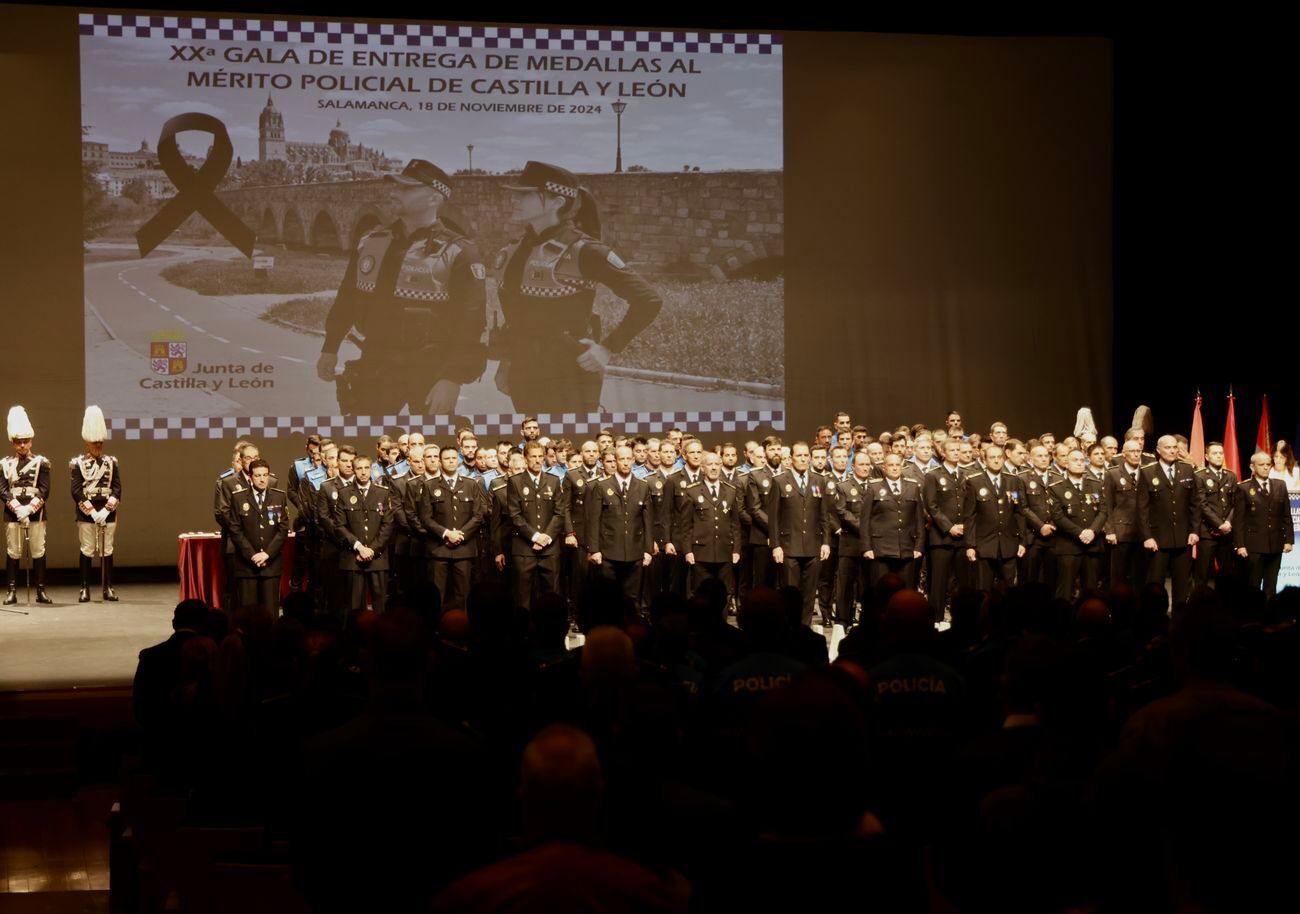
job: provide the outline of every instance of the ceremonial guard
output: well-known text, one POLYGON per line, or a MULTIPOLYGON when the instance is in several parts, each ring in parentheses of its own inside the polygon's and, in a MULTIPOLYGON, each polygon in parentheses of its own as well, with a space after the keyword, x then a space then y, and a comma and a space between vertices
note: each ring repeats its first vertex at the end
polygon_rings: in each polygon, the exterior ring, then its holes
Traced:
POLYGON ((4 605, 17 604, 17 575, 24 549, 28 553, 36 579, 36 602, 44 604, 52 603, 45 590, 46 566, 45 548, 46 520, 45 510, 50 488, 50 466, 47 459, 32 452, 34 431, 24 407, 16 406, 9 410, 7 426, 8 436, 14 448, 14 454, 0 461, 0 501, 4 503, 7 557, 6 567, 7 589, 4 605))
POLYGON ((445 415, 454 412, 461 385, 479 378, 485 366, 485 350, 481 340, 486 327, 486 270, 475 244, 449 221, 440 218, 440 210, 453 195, 451 179, 437 165, 413 158, 399 175, 385 175, 398 220, 364 234, 358 241, 325 324, 325 337, 316 367, 320 379, 337 383, 340 409, 343 413, 396 414, 407 406, 412 414, 445 415), (337 373, 338 349, 345 338, 353 339, 362 349, 361 358, 347 363, 341 374, 337 373))
POLYGON ((112 587, 113 556, 117 513, 121 496, 121 476, 116 458, 103 454, 107 430, 103 414, 99 407, 92 405, 85 410, 81 434, 86 446, 86 453, 70 463, 72 499, 76 507, 76 517, 80 551, 80 582, 79 603, 90 601, 89 579, 93 557, 98 553, 101 557, 103 601, 114 602, 118 599, 112 587))
POLYGON ((511 221, 525 228, 523 237, 503 250, 497 258, 498 294, 504 321, 491 345, 500 361, 496 377, 497 388, 511 397, 515 412, 592 413, 599 408, 605 369, 612 355, 622 351, 658 314, 663 304, 658 292, 601 240, 600 219, 595 200, 569 171, 539 162, 529 162, 513 184, 503 185, 510 193, 511 221), (619 325, 606 333, 593 309, 596 292, 601 284, 629 305, 619 325))
POLYGON ((269 611, 274 616, 278 614, 282 568, 282 550, 288 535, 288 499, 284 490, 270 488, 270 466, 259 458, 250 465, 252 487, 231 501, 229 512, 229 528, 235 547, 235 564, 239 607, 256 605, 269 611))

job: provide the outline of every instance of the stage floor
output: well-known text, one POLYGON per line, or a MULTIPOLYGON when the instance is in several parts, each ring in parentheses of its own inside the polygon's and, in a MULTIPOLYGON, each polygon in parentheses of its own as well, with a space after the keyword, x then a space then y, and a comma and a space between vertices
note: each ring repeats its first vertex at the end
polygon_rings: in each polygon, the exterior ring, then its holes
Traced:
MULTIPOLYGON (((76 603, 77 589, 61 585, 48 588, 55 605, 23 604, 7 608, 27 611, 29 616, 0 611, 0 692, 130 685, 141 649, 168 639, 171 633, 171 618, 178 599, 178 588, 175 583, 129 584, 116 587, 119 603, 101 603, 98 590, 92 589, 92 602, 83 604, 76 603)), ((24 590, 19 589, 20 602, 25 598, 24 590)))

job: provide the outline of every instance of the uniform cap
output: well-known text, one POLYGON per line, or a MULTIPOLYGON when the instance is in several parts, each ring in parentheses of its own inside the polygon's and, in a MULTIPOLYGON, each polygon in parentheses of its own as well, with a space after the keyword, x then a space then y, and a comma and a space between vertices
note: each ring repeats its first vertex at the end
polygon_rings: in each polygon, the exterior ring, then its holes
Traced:
POLYGON ((502 185, 505 189, 515 191, 534 191, 545 190, 574 200, 579 197, 580 185, 576 177, 570 172, 557 166, 530 160, 514 183, 502 185))
POLYGON ((393 183, 408 185, 422 184, 430 187, 442 194, 445 198, 450 199, 452 195, 451 178, 441 169, 430 162, 420 159, 411 159, 399 175, 384 175, 384 180, 393 183))

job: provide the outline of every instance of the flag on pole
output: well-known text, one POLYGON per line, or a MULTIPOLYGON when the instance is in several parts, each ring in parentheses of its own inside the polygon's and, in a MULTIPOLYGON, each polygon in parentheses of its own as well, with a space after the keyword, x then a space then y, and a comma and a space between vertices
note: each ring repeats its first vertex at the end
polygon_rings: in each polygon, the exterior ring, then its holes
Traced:
POLYGON ((1234 403, 1235 399, 1230 389, 1228 397, 1228 409, 1223 442, 1225 455, 1224 460, 1224 465, 1235 473, 1240 480, 1241 477, 1241 464, 1237 440, 1234 403))
POLYGON ((1201 413, 1202 397, 1198 389, 1196 394, 1189 446, 1189 459, 1192 464, 1199 468, 1204 466, 1205 460, 1205 439, 1201 413))
POLYGON ((1273 452, 1267 394, 1263 394, 1262 411, 1256 441, 1256 449, 1271 454, 1273 452))

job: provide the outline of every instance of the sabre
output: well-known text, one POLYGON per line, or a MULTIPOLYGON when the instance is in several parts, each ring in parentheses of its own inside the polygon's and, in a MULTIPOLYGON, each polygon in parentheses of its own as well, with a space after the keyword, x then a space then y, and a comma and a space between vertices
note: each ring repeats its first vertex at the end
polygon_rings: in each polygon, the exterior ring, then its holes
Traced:
POLYGON ((29 518, 24 518, 21 524, 24 538, 23 551, 26 555, 27 559, 27 565, 25 574, 26 580, 26 604, 31 606, 31 581, 32 559, 29 539, 30 533, 30 525, 29 518))
POLYGON ((97 543, 96 550, 100 558, 101 578, 101 602, 103 602, 102 594, 106 592, 107 588, 104 555, 106 528, 103 524, 97 524, 97 543))

